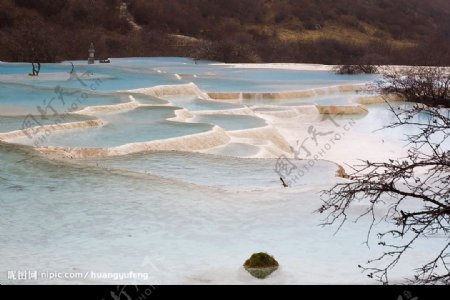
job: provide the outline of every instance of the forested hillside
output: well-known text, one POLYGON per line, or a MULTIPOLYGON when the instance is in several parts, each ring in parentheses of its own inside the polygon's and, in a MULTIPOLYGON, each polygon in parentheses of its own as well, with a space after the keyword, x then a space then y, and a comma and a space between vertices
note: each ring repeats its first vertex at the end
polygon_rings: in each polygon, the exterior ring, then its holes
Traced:
POLYGON ((0 0, 0 60, 11 61, 57 61, 65 59, 86 59, 89 42, 94 41, 99 57, 139 56, 185 56, 231 62, 301 62, 335 64, 349 63, 398 64, 450 64, 450 1, 446 0, 229 0, 130 0, 126 1, 112 0, 0 0))

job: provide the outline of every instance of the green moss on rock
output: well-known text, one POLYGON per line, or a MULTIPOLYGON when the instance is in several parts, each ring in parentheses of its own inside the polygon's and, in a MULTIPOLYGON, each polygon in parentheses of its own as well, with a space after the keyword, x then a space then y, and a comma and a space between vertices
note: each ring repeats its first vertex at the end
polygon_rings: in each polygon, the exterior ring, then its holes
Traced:
POLYGON ((257 253, 253 254, 250 258, 246 260, 244 264, 244 268, 253 276, 259 279, 263 279, 265 278, 278 269, 279 264, 273 257, 266 253, 257 253))

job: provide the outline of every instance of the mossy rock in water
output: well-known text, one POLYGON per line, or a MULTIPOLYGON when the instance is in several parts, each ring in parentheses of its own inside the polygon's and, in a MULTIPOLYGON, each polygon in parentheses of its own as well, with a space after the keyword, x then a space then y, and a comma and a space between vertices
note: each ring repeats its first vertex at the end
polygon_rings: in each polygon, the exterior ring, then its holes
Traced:
POLYGON ((253 276, 259 279, 264 279, 272 273, 277 270, 279 265, 277 261, 273 257, 266 253, 256 253, 251 256, 244 264, 244 268, 253 276))

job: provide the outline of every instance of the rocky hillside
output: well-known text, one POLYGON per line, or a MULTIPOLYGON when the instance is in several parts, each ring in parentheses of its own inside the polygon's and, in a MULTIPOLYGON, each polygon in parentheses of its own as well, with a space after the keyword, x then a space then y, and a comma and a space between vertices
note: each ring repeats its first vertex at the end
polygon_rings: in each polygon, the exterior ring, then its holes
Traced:
POLYGON ((125 1, 115 0, 0 0, 0 60, 13 61, 56 61, 66 59, 86 59, 88 45, 93 41, 100 57, 135 56, 186 56, 232 62, 308 62, 334 64, 347 63, 450 64, 450 1, 446 0, 229 0, 129 0, 125 1))

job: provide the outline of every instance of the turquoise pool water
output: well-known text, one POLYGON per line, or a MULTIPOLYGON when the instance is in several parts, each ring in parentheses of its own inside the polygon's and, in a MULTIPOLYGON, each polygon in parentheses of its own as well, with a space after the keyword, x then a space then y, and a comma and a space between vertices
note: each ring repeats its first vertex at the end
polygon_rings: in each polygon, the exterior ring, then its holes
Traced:
POLYGON ((76 111, 89 106, 108 105, 120 103, 129 101, 127 95, 113 94, 103 94, 89 90, 85 90, 80 87, 72 89, 62 88, 56 86, 52 88, 22 84, 0 83, 0 116, 24 116, 31 114, 38 117, 45 116, 44 117, 76 111))
MULTIPOLYGON (((168 121, 165 119, 175 116, 174 111, 178 108, 159 106, 153 107, 143 107, 124 113, 108 115, 100 115, 100 118, 108 122, 104 127, 84 129, 75 129, 69 134, 62 132, 55 132, 50 135, 45 142, 45 146, 83 147, 92 148, 99 148, 114 147, 131 143, 165 139, 198 133, 205 132, 212 129, 213 125, 198 123, 183 123, 168 121)), ((28 143, 31 141, 23 137, 18 142, 28 143)))
MULTIPOLYGON (((77 122, 95 119, 94 117, 72 114, 64 115, 64 119, 60 116, 49 116, 45 119, 39 118, 37 119, 39 123, 35 126, 55 125, 62 122, 66 123, 77 122)), ((25 118, 22 116, 0 116, 0 133, 3 133, 11 131, 21 130, 27 127, 26 123, 24 126, 25 118)))
POLYGON ((244 115, 218 115, 212 114, 210 115, 200 115, 193 119, 193 121, 201 123, 208 123, 217 125, 227 130, 239 130, 255 128, 262 127, 266 126, 267 124, 263 119, 256 117, 244 115))
POLYGON ((197 97, 193 96, 168 96, 164 98, 178 106, 183 107, 191 111, 215 110, 225 110, 230 109, 243 108, 244 106, 240 104, 231 103, 227 103, 216 101, 212 101, 201 99, 197 97))

